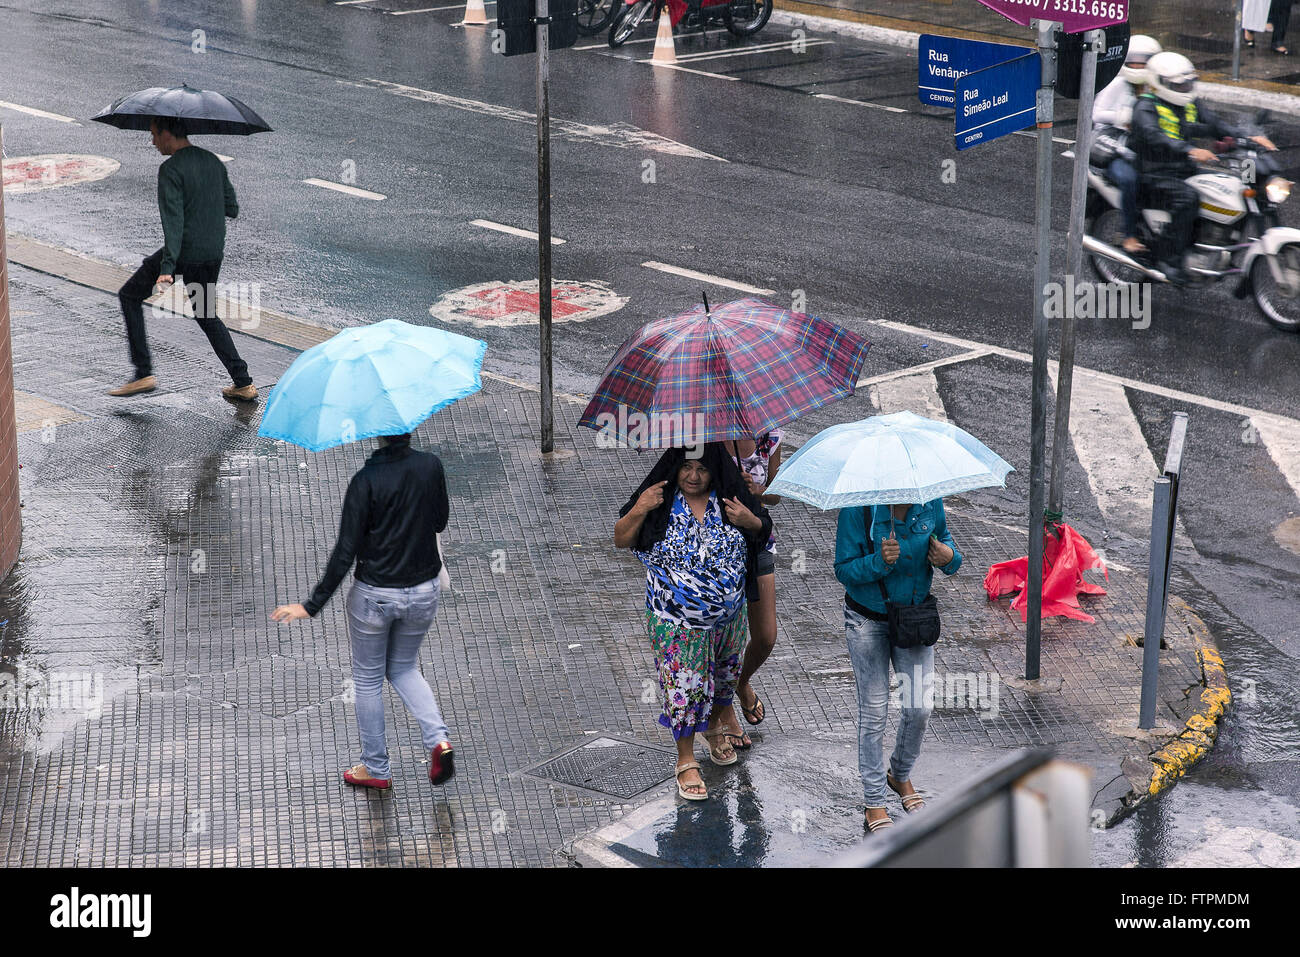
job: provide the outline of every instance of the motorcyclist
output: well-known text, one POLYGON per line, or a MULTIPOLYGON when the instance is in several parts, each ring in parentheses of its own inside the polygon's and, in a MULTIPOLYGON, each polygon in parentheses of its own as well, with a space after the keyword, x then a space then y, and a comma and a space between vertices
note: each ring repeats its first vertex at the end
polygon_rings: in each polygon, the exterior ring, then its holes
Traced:
MULTIPOLYGON (((1129 129, 1133 107, 1146 82, 1146 66, 1151 57, 1161 52, 1162 48, 1156 40, 1146 35, 1135 35, 1130 39, 1125 62, 1117 76, 1097 95, 1093 112, 1094 129, 1113 127, 1129 129)), ((1121 247, 1128 253, 1140 253, 1147 249, 1138 238, 1138 207, 1137 202, 1139 178, 1135 163, 1121 155, 1116 155, 1106 167, 1106 176, 1120 191, 1125 234, 1121 247)))
POLYGON ((1152 56, 1147 62, 1147 90, 1139 96, 1133 110, 1129 145, 1137 154, 1142 191, 1150 206, 1168 211, 1171 221, 1162 234, 1158 259, 1165 274, 1175 284, 1184 284, 1188 278, 1182 267, 1183 255, 1190 245, 1199 205, 1199 195, 1186 179, 1197 172, 1197 164, 1218 162, 1212 151, 1191 146, 1189 137, 1234 137, 1250 139, 1269 151, 1276 148, 1266 136, 1248 137, 1223 122, 1195 97, 1197 75, 1191 62, 1182 55, 1167 51, 1152 56))

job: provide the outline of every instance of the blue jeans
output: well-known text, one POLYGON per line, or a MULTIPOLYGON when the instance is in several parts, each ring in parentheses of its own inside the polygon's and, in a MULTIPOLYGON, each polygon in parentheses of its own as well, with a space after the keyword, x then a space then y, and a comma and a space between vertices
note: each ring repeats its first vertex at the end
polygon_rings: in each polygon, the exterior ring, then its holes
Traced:
POLYGON ((933 647, 893 648, 889 645, 887 623, 872 621, 846 607, 844 611, 847 645, 856 680, 859 712, 859 766, 867 807, 885 806, 888 792, 883 757, 883 742, 889 699, 889 674, 891 659, 896 673, 902 682, 901 717, 895 745, 890 761, 890 775, 900 784, 907 781, 920 752, 927 721, 932 709, 933 647))
POLYGON ((1133 165, 1121 157, 1115 157, 1106 171, 1107 178, 1119 189, 1121 200, 1121 209, 1126 237, 1136 237, 1138 225, 1138 201, 1139 176, 1133 165))
POLYGON ((356 711, 362 750, 361 759, 372 777, 391 778, 386 740, 382 691, 385 676, 419 724, 425 749, 429 750, 450 738, 433 693, 418 667, 418 652, 436 613, 440 590, 439 582, 435 579, 407 588, 382 588, 355 581, 346 600, 352 655, 356 711))

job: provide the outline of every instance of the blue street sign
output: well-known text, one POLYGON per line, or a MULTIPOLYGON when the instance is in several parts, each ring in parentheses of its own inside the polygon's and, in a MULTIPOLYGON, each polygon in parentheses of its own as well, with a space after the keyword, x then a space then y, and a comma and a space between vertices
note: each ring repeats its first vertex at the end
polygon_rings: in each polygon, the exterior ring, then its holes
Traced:
POLYGON ((1040 58, 1038 53, 1031 53, 1012 60, 979 70, 959 78, 956 83, 955 136, 956 149, 963 150, 1020 130, 1036 123, 1036 99, 1041 80, 1040 58))
POLYGON ((920 35, 918 50, 918 98, 922 103, 953 108, 955 101, 954 89, 957 78, 977 70, 1024 55, 1026 48, 1021 46, 974 41, 936 35, 920 35))

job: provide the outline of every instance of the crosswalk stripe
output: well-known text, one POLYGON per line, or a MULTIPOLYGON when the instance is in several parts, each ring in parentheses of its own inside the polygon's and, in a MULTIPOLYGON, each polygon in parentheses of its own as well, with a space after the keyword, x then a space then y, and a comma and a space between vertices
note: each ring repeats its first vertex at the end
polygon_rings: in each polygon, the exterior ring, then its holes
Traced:
POLYGON ((1294 492, 1300 498, 1300 427, 1286 427, 1267 417, 1253 416, 1251 422, 1259 436, 1263 441, 1270 455, 1294 492))
POLYGON ((947 422, 948 417, 937 387, 937 378, 931 369, 911 375, 893 378, 876 383, 870 386, 873 402, 883 415, 905 410, 933 420, 947 422))
MULTIPOLYGON (((1149 530, 1154 479, 1160 474, 1123 386, 1076 370, 1072 391, 1069 429, 1070 439, 1098 506, 1107 519, 1136 534, 1149 530)), ((1054 391, 1057 378, 1056 369, 1051 369, 1050 375, 1054 391)))

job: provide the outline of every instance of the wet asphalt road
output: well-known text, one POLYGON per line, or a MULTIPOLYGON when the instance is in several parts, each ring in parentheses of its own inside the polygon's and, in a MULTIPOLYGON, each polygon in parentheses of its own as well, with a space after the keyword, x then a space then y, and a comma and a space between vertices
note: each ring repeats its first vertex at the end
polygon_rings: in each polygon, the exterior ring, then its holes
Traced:
MULTIPOLYGON (((453 27, 460 10, 391 16, 437 4, 407 0, 343 7, 322 0, 156 3, 21 0, 0 5, 0 99, 83 119, 77 126, 1 109, 7 154, 86 153, 110 156, 123 164, 108 180, 7 198, 10 229, 121 263, 141 258, 161 241, 154 198, 157 157, 146 137, 83 121, 124 91, 181 82, 230 91, 256 108, 277 132, 250 138, 195 138, 228 156, 243 211, 231 230, 223 278, 259 282, 263 304, 338 327, 393 317, 424 323, 436 298, 463 285, 535 276, 535 243, 470 225, 478 218, 527 229, 535 225, 535 131, 525 115, 536 109, 532 59, 494 56, 484 30, 453 27), (355 185, 389 197, 375 202, 304 185, 308 176, 338 182, 355 169, 355 185), (400 97, 374 80, 458 98, 455 104, 400 97)), ((1017 135, 959 154, 953 149, 951 114, 917 104, 913 55, 840 35, 809 33, 806 53, 783 48, 746 56, 726 32, 678 43, 684 67, 736 79, 648 68, 649 43, 631 44, 612 56, 597 36, 553 57, 553 117, 602 129, 552 134, 556 279, 602 281, 630 301, 611 316, 556 326, 556 388, 589 393, 615 346, 641 323, 729 291, 640 266, 654 260, 773 290, 777 302, 805 294, 808 310, 866 332, 874 347, 864 375, 917 364, 950 347, 869 323, 884 319, 1010 349, 1028 351, 1032 250, 1033 141, 1017 135), (827 94, 904 110, 892 112, 815 96, 827 94), (943 161, 955 159, 956 183, 942 182, 943 161), (649 150, 637 129, 672 142, 649 150)), ((1158 811, 1248 826, 1214 797, 1222 787, 1293 801, 1300 775, 1300 709, 1295 690, 1300 631, 1292 613, 1300 586, 1300 557, 1276 545, 1271 531, 1300 507, 1262 448, 1243 443, 1235 416, 1208 412, 1194 417, 1182 516, 1199 554, 1185 554, 1180 584, 1207 607, 1233 673, 1262 683, 1262 704, 1240 707, 1196 788, 1183 783, 1158 811)), ((1279 333, 1222 289, 1186 294, 1158 291, 1150 329, 1108 320, 1081 324, 1079 365, 1284 416, 1299 417, 1300 336, 1279 333)), ((1027 369, 989 362, 951 368, 938 382, 948 408, 988 409, 990 440, 1025 475, 1027 463, 1027 369)), ((489 368, 525 380, 536 379, 535 328, 456 326, 489 342, 489 368)), ((1168 400, 1131 391, 1132 410, 1153 448, 1162 450, 1168 400)), ((1056 262, 1062 266, 1070 165, 1055 164, 1056 262)), ((1286 167, 1300 166, 1300 123, 1281 117, 1271 129, 1286 167)), ((1102 863, 1142 859, 1146 844, 1120 830, 1102 863)), ((1058 137, 1073 138, 1072 105, 1058 100, 1058 137)), ((790 27, 772 23, 755 43, 790 39, 790 27)), ((1092 519, 1095 508, 1082 493, 1075 508, 1092 519)))

